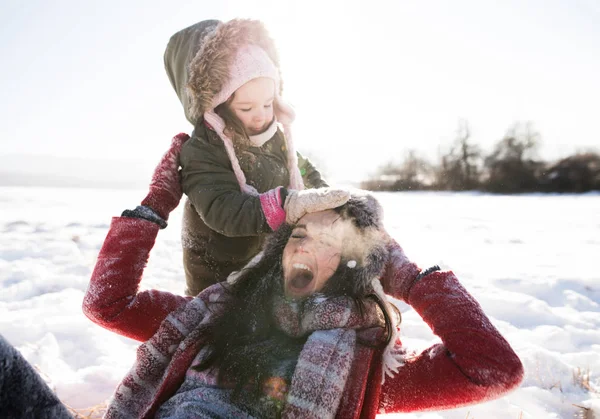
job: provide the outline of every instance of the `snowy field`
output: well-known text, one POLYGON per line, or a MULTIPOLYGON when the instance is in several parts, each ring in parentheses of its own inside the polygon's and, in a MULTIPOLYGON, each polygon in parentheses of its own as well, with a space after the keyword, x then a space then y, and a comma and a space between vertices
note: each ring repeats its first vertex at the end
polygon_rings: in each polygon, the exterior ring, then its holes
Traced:
MULTIPOLYGON (((389 416, 405 418, 515 418, 566 418, 600 416, 600 206, 600 195, 564 196, 553 195, 497 196, 477 194, 397 193, 378 195, 384 206, 388 228, 413 260, 425 267, 435 264, 452 269, 479 301, 492 320, 517 351, 525 365, 526 375, 521 388, 501 399, 483 404, 449 411, 389 416)), ((111 216, 118 215, 124 208, 133 208, 145 195, 144 191, 75 189, 0 188, 0 332, 38 368, 63 401, 73 407, 82 408, 105 402, 133 362, 136 342, 105 331, 85 318, 81 311, 81 303, 95 259, 107 231, 111 216)), ((142 285, 182 293, 184 284, 179 236, 181 207, 172 214, 169 227, 160 233, 142 285)), ((414 349, 427 347, 437 339, 408 305, 401 305, 403 316, 402 334, 404 343, 414 349)))

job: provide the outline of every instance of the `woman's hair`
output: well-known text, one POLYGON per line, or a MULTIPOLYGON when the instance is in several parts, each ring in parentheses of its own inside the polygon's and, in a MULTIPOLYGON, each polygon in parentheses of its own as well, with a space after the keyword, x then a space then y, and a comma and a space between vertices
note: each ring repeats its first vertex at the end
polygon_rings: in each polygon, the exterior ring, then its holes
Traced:
POLYGON ((195 369, 200 371, 212 367, 218 367, 218 378, 220 382, 234 382, 236 393, 249 383, 258 392, 272 365, 272 360, 268 358, 268 354, 282 354, 290 351, 293 345, 286 339, 270 339, 275 328, 271 313, 272 296, 283 293, 283 278, 282 255, 293 228, 285 223, 268 240, 260 260, 255 265, 243 269, 235 282, 222 285, 232 298, 227 301, 228 306, 219 317, 214 320, 207 331, 210 344, 210 354, 195 369))
MULTIPOLYGON (((213 322, 208 330, 210 353, 195 369, 202 370, 213 367, 218 367, 218 381, 235 384, 236 393, 250 383, 258 393, 263 383, 274 364, 274 359, 271 354, 279 356, 293 355, 295 349, 307 338, 292 338, 279 332, 272 315, 273 296, 283 295, 283 276, 282 255, 293 229, 292 225, 284 224, 268 239, 261 258, 255 265, 244 268, 234 282, 223 285, 232 298, 227 302, 228 308, 213 322)), ((381 275, 387 258, 387 251, 383 242, 370 247, 361 265, 353 266, 343 255, 337 269, 329 279, 320 293, 329 296, 345 295, 354 299, 361 310, 363 298, 372 293, 371 280, 381 275)), ((379 204, 371 196, 367 198, 352 198, 343 206, 335 209, 343 220, 351 220, 360 232, 381 227, 379 204)))
POLYGON ((233 100, 235 93, 226 101, 215 108, 215 113, 221 117, 225 124, 225 133, 233 140, 234 145, 238 139, 248 140, 249 136, 242 122, 235 114, 231 108, 231 104, 233 100))

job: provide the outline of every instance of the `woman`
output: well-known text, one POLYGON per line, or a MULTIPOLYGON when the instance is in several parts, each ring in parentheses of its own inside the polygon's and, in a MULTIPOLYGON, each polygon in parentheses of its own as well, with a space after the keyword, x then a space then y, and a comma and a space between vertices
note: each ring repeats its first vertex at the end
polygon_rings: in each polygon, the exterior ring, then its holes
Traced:
MULTIPOLYGON (((302 194, 292 191, 293 199, 286 218, 266 244, 262 256, 226 282, 213 285, 193 298, 156 290, 138 291, 143 271, 158 231, 182 197, 178 168, 179 151, 187 136, 177 136, 155 172, 145 204, 114 218, 98 258, 82 307, 86 315, 101 326, 144 343, 138 348, 136 362, 116 390, 106 413, 107 418, 269 417, 338 418, 374 417, 378 413, 406 412, 447 409, 499 397, 520 384, 524 372, 519 359, 452 272, 442 272, 436 267, 421 271, 386 234, 381 223, 381 207, 371 196, 318 190, 302 194), (415 356, 404 358, 397 334, 399 317, 391 308, 383 291, 409 303, 443 341, 415 356)), ((27 377, 34 370, 10 348, 0 351, 1 364, 18 373, 9 375, 11 386, 2 392, 0 411, 15 416, 37 411, 41 417, 69 417, 39 379, 33 390, 27 377), (26 385, 28 393, 43 395, 26 401, 18 396, 26 385)))
POLYGON ((381 412, 403 412, 452 408, 499 397, 519 384, 524 373, 519 359, 452 272, 441 272, 436 268, 421 271, 383 231, 379 204, 370 196, 353 195, 346 203, 323 204, 327 191, 311 192, 311 204, 295 210, 296 217, 279 226, 264 248, 263 256, 228 282, 210 286, 193 299, 155 290, 138 292, 143 270, 160 225, 182 196, 177 174, 177 157, 181 144, 177 139, 157 169, 150 195, 157 208, 139 208, 114 219, 101 251, 84 302, 84 313, 98 324, 120 334, 145 342, 139 347, 136 363, 116 390, 106 417, 341 417, 372 417, 381 412), (398 318, 387 302, 383 291, 410 304, 443 341, 414 357, 400 361, 401 347, 396 335, 398 318))

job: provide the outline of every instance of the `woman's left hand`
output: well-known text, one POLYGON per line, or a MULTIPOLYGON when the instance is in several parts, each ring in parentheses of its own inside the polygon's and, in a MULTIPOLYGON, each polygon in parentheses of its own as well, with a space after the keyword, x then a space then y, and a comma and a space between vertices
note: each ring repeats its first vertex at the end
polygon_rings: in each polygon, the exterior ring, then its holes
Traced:
POLYGON ((385 292, 390 295, 407 303, 410 290, 416 281, 421 270, 418 266, 407 257, 402 248, 391 236, 388 236, 388 243, 387 247, 389 252, 389 258, 386 264, 386 268, 382 280, 382 284, 385 292))

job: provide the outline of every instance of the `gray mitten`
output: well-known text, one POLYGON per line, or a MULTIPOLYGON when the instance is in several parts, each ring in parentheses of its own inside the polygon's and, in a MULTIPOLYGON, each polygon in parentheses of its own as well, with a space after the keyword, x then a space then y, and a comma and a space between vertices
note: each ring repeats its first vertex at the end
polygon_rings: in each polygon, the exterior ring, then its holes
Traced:
POLYGON ((320 188, 316 189, 308 189, 299 191, 291 189, 287 190, 287 196, 283 205, 286 215, 286 222, 290 224, 294 224, 306 214, 335 208, 344 204, 349 200, 351 195, 348 190, 328 188, 320 188))

